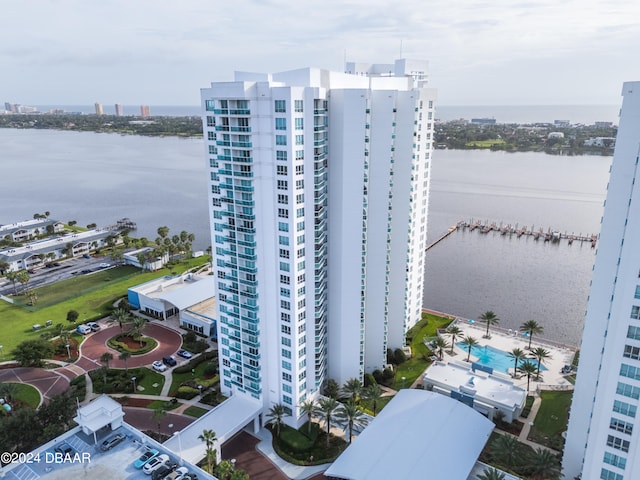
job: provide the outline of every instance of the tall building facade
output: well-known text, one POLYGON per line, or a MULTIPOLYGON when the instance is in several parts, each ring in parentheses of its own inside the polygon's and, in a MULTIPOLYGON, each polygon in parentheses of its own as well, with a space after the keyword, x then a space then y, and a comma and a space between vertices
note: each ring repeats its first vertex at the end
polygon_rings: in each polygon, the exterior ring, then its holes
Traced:
POLYGON ((401 60, 392 65, 347 65, 348 74, 309 68, 273 74, 236 73, 234 82, 217 82, 202 91, 203 122, 210 181, 210 209, 217 302, 221 381, 223 393, 247 395, 268 406, 281 402, 291 411, 290 424, 300 423, 296 406, 305 398, 316 397, 327 377, 342 382, 384 365, 386 348, 403 346, 405 330, 420 318, 433 116, 434 91, 426 88, 425 64, 401 60))
POLYGON ((572 480, 580 474, 582 479, 630 480, 640 478, 640 376, 640 248, 640 186, 638 166, 640 150, 640 82, 630 82, 623 85, 623 100, 618 133, 608 188, 587 308, 576 383, 571 410, 563 461, 563 474, 565 479, 572 480))
POLYGON ((115 104, 115 115, 118 116, 123 116, 123 105, 121 104, 115 104))
POLYGON ((145 118, 150 116, 150 107, 147 105, 141 105, 140 110, 140 115, 145 118))
POLYGON ((94 106, 95 106, 95 114, 98 115, 103 115, 104 113, 102 104, 98 102, 96 102, 94 106))

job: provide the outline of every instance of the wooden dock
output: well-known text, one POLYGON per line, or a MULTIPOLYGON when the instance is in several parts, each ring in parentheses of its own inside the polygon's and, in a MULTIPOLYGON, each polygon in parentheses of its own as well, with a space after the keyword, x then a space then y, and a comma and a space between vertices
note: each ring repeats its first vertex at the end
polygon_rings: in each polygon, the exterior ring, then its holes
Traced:
POLYGON ((506 236, 519 238, 526 237, 531 237, 535 241, 540 241, 554 243, 558 243, 563 240, 567 241, 568 245, 572 245, 575 242, 582 244, 586 242, 590 243, 591 248, 595 248, 597 242, 598 236, 594 234, 587 235, 564 232, 564 233, 550 228, 544 229, 541 227, 535 228, 535 226, 530 227, 493 222, 491 223, 487 221, 483 222, 471 219, 471 221, 461 221, 449 228, 448 231, 439 237, 425 248, 426 252, 449 236, 454 232, 458 230, 473 232, 477 230, 481 234, 487 234, 491 232, 495 232, 501 236, 506 236))

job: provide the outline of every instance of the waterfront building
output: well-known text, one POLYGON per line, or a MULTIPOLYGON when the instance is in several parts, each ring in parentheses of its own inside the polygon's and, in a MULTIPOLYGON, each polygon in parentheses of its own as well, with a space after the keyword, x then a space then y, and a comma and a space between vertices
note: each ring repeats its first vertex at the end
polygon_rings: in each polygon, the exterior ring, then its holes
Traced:
POLYGON ((95 105, 95 114, 98 115, 102 115, 104 114, 103 107, 101 103, 96 102, 95 105))
POLYGON ((140 113, 141 117, 145 117, 145 118, 150 116, 150 107, 147 105, 142 105, 140 108, 140 113))
POLYGON ((203 125, 210 184, 209 200, 216 285, 222 393, 245 395, 265 407, 284 403, 292 415, 284 420, 299 425, 296 406, 304 399, 317 396, 325 380, 331 377, 340 383, 386 365, 386 349, 403 347, 406 330, 421 318, 427 207, 435 92, 426 88, 426 63, 399 60, 392 64, 379 65, 347 63, 345 73, 309 68, 272 74, 236 73, 233 82, 217 82, 202 91, 203 125))
POLYGON ((121 104, 115 104, 115 115, 118 116, 122 116, 124 115, 123 110, 123 105, 121 104))
POLYGON ((640 478, 640 429, 638 408, 640 404, 640 251, 637 246, 640 242, 640 205, 636 204, 640 195, 640 182, 637 181, 640 137, 640 82, 628 82, 623 85, 623 103, 607 195, 587 308, 576 383, 571 410, 563 460, 563 474, 565 479, 572 480, 580 474, 582 479, 630 480, 640 478))

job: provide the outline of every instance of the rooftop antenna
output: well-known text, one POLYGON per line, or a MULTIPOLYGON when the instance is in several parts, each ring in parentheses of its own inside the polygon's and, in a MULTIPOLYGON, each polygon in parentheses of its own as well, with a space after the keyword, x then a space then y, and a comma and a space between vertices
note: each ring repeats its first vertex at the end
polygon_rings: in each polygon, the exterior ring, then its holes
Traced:
POLYGON ((403 48, 403 41, 401 38, 400 43, 400 57, 398 58, 402 59, 403 57, 402 58, 403 48))

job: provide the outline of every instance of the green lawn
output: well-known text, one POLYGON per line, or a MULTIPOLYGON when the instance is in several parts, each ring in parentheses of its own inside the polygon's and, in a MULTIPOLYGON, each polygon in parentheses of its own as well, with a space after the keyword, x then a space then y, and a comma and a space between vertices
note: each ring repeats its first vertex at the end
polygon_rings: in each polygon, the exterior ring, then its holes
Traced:
POLYGON ((489 139, 487 140, 477 140, 468 142, 464 145, 468 147, 485 148, 490 148, 495 145, 502 145, 506 143, 503 139, 489 139))
POLYGON ((180 402, 173 402, 166 400, 156 400, 148 404, 146 408, 155 410, 156 409, 160 409, 168 411, 175 409, 183 404, 180 402))
POLYGON ((160 395, 165 381, 165 377, 161 374, 150 369, 144 367, 145 373, 144 378, 137 385, 144 387, 144 391, 137 393, 142 393, 148 395, 160 395), (158 386, 153 386, 154 384, 158 384, 158 386))
POLYGON ((184 410, 184 414, 190 416, 198 418, 202 416, 209 411, 203 408, 196 406, 190 406, 184 410))
POLYGON ((109 314, 114 301, 126 295, 129 287, 166 275, 179 274, 195 266, 202 265, 206 260, 201 257, 192 259, 187 262, 157 271, 141 273, 138 269, 128 266, 114 268, 91 275, 83 275, 35 290, 38 295, 38 303, 35 308, 27 308, 0 301, 0 336, 2 340, 4 361, 13 358, 11 352, 21 341, 38 338, 48 329, 43 329, 36 332, 32 331, 32 325, 37 324, 44 325, 47 320, 52 320, 54 325, 60 323, 71 326, 66 320, 66 315, 69 310, 76 310, 79 314, 79 322, 89 319, 101 318, 109 314))
POLYGON ((561 434, 567 429, 569 409, 571 403, 573 391, 542 391, 541 396, 542 402, 534 421, 534 425, 532 428, 528 439, 557 450, 562 450, 563 444, 563 440, 561 434))
POLYGON ((12 394, 13 398, 22 402, 34 409, 38 407, 41 397, 39 391, 34 387, 30 385, 21 383, 17 383, 9 382, 15 390, 12 394))
POLYGON ((181 373, 172 372, 172 383, 171 387, 169 391, 172 396, 178 388, 182 383, 194 379, 198 384, 203 384, 203 382, 206 382, 204 372, 207 366, 211 362, 207 360, 208 361, 204 361, 195 367, 195 376, 191 372, 181 373))
POLYGON ((409 388, 413 383, 421 375, 431 362, 427 359, 429 354, 429 350, 424 344, 423 339, 425 336, 432 337, 436 335, 438 329, 444 328, 452 321, 450 318, 442 317, 431 314, 423 313, 422 320, 407 332, 407 340, 411 339, 412 358, 397 367, 394 383, 390 387, 396 390, 403 388, 409 388), (404 382, 401 377, 405 377, 404 382))

